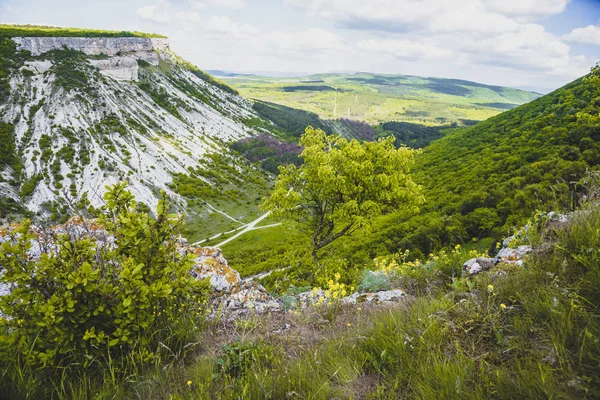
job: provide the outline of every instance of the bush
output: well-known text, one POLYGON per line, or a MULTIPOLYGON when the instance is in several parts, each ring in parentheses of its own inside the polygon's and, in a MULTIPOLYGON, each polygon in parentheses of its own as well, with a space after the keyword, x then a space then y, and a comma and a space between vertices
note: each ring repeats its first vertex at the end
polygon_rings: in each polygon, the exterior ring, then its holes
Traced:
POLYGON ((361 282, 358 289, 364 292, 377 292, 391 289, 390 279, 382 272, 374 272, 369 270, 365 270, 361 277, 361 282))
POLYGON ((14 286, 13 292, 0 298, 0 312, 9 318, 0 319, 0 348, 4 364, 18 363, 0 372, 11 381, 11 370, 31 369, 37 379, 53 379, 60 373, 75 377, 88 372, 109 370, 112 376, 124 376, 130 372, 128 364, 140 365, 156 361, 158 349, 169 348, 171 353, 179 353, 197 329, 196 322, 206 296, 207 282, 194 279, 189 273, 193 262, 192 257, 179 255, 176 236, 180 226, 180 217, 169 213, 170 205, 164 194, 156 210, 156 218, 136 211, 134 198, 122 183, 114 186, 105 194, 106 210, 97 221, 73 220, 63 227, 52 231, 35 228, 27 221, 7 235, 0 254, 0 267, 5 270, 0 282, 14 286))

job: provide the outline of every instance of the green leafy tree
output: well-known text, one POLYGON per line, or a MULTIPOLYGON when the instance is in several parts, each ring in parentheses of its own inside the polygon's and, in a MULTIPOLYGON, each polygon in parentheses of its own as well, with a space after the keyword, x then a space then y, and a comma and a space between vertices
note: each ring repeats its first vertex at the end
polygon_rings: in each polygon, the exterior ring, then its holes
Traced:
POLYGON ((169 213, 170 205, 164 194, 158 205, 155 217, 136 211, 134 198, 123 183, 114 186, 105 194, 106 212, 94 221, 74 220, 60 229, 50 230, 34 228, 28 220, 5 235, 0 254, 1 281, 14 287, 10 294, 0 297, 0 314, 9 318, 0 318, 0 354, 17 354, 26 364, 47 372, 71 368, 72 374, 90 367, 117 367, 121 372, 127 373, 125 365, 134 358, 138 364, 156 360, 158 349, 168 347, 175 352, 183 348, 195 330, 195 323, 206 296, 208 284, 191 276, 192 257, 179 254, 177 239, 181 221, 179 216, 169 213))
POLYGON ((356 140, 348 140, 334 136, 329 136, 322 130, 308 127, 299 143, 305 148, 300 156, 304 163, 298 167, 294 165, 282 166, 272 194, 264 203, 263 207, 284 220, 297 222, 304 233, 310 237, 312 246, 312 257, 316 261, 320 250, 342 236, 351 234, 368 225, 372 219, 388 211, 403 208, 416 212, 419 206, 424 200, 419 186, 414 183, 409 173, 415 151, 405 147, 395 149, 393 137, 382 139, 377 142, 360 143, 356 140))

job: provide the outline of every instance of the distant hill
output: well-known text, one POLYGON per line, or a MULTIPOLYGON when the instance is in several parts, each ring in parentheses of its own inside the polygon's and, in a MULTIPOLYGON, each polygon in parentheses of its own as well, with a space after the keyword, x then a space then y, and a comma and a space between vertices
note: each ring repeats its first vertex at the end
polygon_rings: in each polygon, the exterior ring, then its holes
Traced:
POLYGON ((220 76, 247 97, 309 111, 329 120, 343 118, 349 120, 362 121, 372 124, 391 121, 408 122, 436 126, 454 123, 462 125, 470 125, 474 121, 481 121, 538 98, 540 94, 512 88, 488 85, 456 79, 431 78, 403 75, 388 75, 364 73, 352 74, 320 74, 301 77, 275 77, 231 75, 220 76))

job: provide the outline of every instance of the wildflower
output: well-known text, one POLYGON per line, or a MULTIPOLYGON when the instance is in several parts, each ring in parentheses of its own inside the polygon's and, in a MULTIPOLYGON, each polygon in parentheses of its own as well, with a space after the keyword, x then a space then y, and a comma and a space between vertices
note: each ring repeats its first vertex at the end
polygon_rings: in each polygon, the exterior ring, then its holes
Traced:
POLYGON ((341 277, 340 273, 336 273, 334 276, 336 280, 339 280, 341 277))
POLYGON ((188 386, 191 386, 192 385, 192 381, 190 380, 189 380, 186 382, 188 386))
POLYGON ((500 303, 500 308, 504 310, 505 309, 508 307, 503 303, 501 305, 500 303))
POLYGON ((318 292, 318 288, 314 287, 312 290, 313 294, 315 294, 315 296, 318 292))
POLYGON ((353 325, 351 323, 347 323, 347 326, 350 327, 353 325))
POLYGON ((490 284, 490 285, 487 286, 488 293, 489 291, 490 293, 493 292, 494 288, 494 286, 490 284))
POLYGON ((361 311, 363 309, 361 307, 357 307, 356 309, 357 311, 361 311))
POLYGON ((455 247, 455 250, 459 250, 461 247, 460 243, 459 245, 458 243, 455 247))

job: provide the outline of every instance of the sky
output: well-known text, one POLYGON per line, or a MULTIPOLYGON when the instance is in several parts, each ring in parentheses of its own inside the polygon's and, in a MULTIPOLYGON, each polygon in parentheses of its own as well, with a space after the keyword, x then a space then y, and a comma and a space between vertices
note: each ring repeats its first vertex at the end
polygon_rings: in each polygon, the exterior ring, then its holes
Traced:
POLYGON ((87 0, 0 0, 0 23, 41 24, 57 26, 153 32, 168 35, 173 51, 203 69, 242 72, 267 72, 303 74, 331 72, 365 72, 458 78, 496 85, 533 88, 546 91, 559 87, 588 72, 600 59, 600 0, 87 0))

